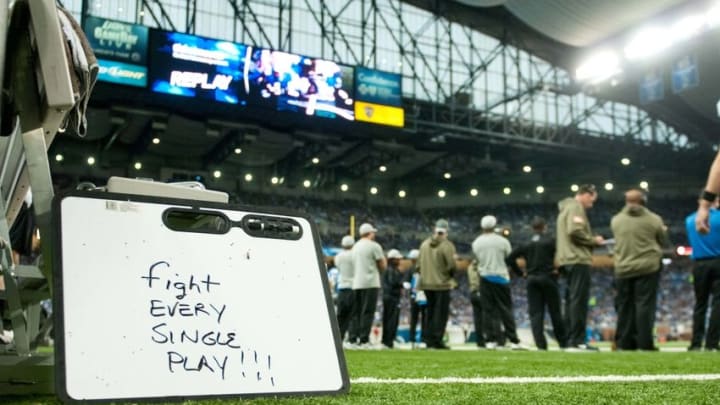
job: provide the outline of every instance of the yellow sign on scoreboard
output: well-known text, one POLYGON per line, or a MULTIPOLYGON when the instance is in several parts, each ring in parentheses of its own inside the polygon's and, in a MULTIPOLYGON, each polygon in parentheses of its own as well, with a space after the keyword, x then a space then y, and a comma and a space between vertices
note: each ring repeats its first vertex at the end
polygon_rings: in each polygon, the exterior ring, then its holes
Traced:
POLYGON ((378 124, 400 127, 404 127, 404 109, 400 107, 396 107, 364 102, 355 100, 355 119, 358 121, 363 121, 378 124))

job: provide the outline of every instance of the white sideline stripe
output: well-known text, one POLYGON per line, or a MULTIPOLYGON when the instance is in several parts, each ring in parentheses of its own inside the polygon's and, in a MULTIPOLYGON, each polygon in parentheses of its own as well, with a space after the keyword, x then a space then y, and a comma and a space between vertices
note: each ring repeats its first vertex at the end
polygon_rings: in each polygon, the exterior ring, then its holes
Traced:
POLYGON ((608 375, 586 376, 560 376, 538 377, 472 377, 468 378, 460 377, 425 378, 409 378, 383 379, 372 377, 361 377, 350 380, 352 384, 443 384, 447 383, 466 384, 518 384, 541 383, 609 383, 640 382, 677 381, 699 381, 720 380, 720 374, 663 374, 659 375, 608 375))

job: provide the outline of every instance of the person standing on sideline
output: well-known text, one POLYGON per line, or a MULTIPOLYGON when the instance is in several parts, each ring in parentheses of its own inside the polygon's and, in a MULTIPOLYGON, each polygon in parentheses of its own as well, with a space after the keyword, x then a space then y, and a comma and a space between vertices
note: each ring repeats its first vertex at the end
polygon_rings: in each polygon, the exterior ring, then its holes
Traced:
POLYGON ((354 331, 350 336, 356 340, 350 342, 358 344, 362 347, 369 347, 369 338, 375 313, 380 285, 380 273, 386 270, 387 264, 382 248, 375 240, 377 230, 370 223, 363 223, 359 228, 360 240, 356 242, 352 249, 352 255, 354 271, 353 283, 354 313, 353 320, 354 331))
POLYGON ((510 242, 504 237, 497 235, 494 231, 497 221, 493 215, 486 215, 481 220, 482 233, 472 242, 472 250, 477 260, 477 267, 480 277, 480 294, 482 298, 483 324, 485 328, 486 348, 495 349, 503 339, 503 333, 501 329, 501 322, 504 329, 504 334, 510 342, 512 350, 524 350, 517 335, 516 326, 512 309, 512 302, 510 286, 510 277, 506 263, 506 259, 511 252, 510 242))
POLYGON ((617 321, 617 348, 621 350, 656 350, 653 339, 653 332, 662 257, 662 247, 667 241, 665 225, 660 217, 645 207, 647 198, 643 190, 631 189, 625 193, 625 207, 611 219, 611 228, 615 239, 614 256, 614 265, 617 291, 616 304, 618 316, 617 321))
POLYGON ((347 235, 342 238, 341 243, 343 250, 336 254, 334 261, 335 267, 338 269, 337 296, 336 304, 337 308, 337 317, 341 339, 344 339, 352 319, 353 311, 353 290, 352 290, 354 271, 352 255, 351 250, 355 242, 353 236, 347 235))
POLYGON ((403 286, 403 275, 399 268, 400 261, 403 257, 401 253, 396 249, 391 249, 387 254, 387 268, 382 275, 383 304, 382 333, 382 343, 385 348, 393 349, 394 345, 394 341, 397 334, 400 311, 400 302, 403 286))
POLYGON ((477 267, 477 260, 472 260, 468 267, 467 272, 470 291, 470 301, 472 306, 473 316, 473 321, 476 337, 476 344, 478 348, 485 348, 486 343, 484 335, 482 304, 482 299, 480 291, 480 278, 477 267))
POLYGON ((712 208, 720 193, 720 152, 719 150, 709 170, 706 182, 706 186, 701 193, 698 202, 698 209, 695 215, 694 224, 697 232, 701 234, 705 234, 709 232, 712 224, 709 220, 710 214, 710 209, 712 208))
POLYGON ((406 274, 406 279, 410 284, 410 308, 409 331, 409 338, 412 348, 424 346, 422 335, 427 327, 427 317, 426 312, 427 302, 425 294, 422 290, 418 290, 418 286, 420 279, 420 275, 417 269, 417 260, 419 256, 419 249, 412 249, 408 254, 407 258, 411 261, 412 265, 408 270, 406 274), (417 327, 419 320, 421 327, 421 338, 417 341, 417 327))
POLYGON ((554 267, 554 261, 556 246, 555 238, 546 234, 547 226, 544 218, 536 217, 530 222, 534 233, 529 243, 519 247, 512 252, 508 258, 507 262, 517 273, 524 273, 527 279, 527 289, 528 309, 531 326, 536 346, 540 350, 547 350, 547 342, 544 331, 544 319, 546 307, 549 313, 556 339, 561 348, 565 348, 567 344, 567 338, 564 324, 562 320, 560 292, 557 279, 558 273, 554 267), (522 272, 517 263, 517 258, 523 258, 526 263, 526 270, 522 272))
POLYGON ((556 229, 556 261, 560 267, 560 272, 567 280, 568 287, 565 298, 565 312, 568 340, 568 348, 576 350, 598 350, 586 344, 586 328, 590 287, 590 269, 592 262, 592 249, 605 243, 603 236, 593 236, 587 216, 585 211, 592 207, 597 197, 597 192, 594 185, 580 185, 575 196, 560 201, 556 229))
POLYGON ((718 198, 708 210, 709 233, 700 234, 695 227, 698 212, 689 215, 686 219, 686 230, 692 250, 694 289, 696 299, 693 314, 693 333, 689 351, 698 351, 702 349, 702 342, 705 337, 705 349, 712 351, 720 350, 719 344, 720 336, 720 210, 718 210, 718 198), (708 302, 711 298, 712 304, 709 320, 707 327, 707 335, 705 335, 706 315, 708 308, 708 302))
POLYGON ((419 289, 425 292, 427 299, 427 330, 423 330, 423 338, 428 348, 441 349, 450 349, 443 341, 446 327, 449 316, 450 296, 450 290, 458 286, 454 278, 456 249, 453 243, 447 239, 449 228, 448 220, 440 219, 436 223, 432 236, 422 242, 419 251, 418 267, 420 274, 419 289))

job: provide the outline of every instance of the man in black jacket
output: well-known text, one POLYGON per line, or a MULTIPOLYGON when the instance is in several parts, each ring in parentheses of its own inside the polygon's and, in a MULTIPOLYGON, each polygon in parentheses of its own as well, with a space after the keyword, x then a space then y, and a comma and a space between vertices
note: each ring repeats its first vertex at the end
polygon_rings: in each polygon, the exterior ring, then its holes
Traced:
POLYGON ((535 216, 531 223, 534 234, 531 238, 531 242, 515 249, 508 257, 507 262, 516 272, 521 272, 517 262, 517 258, 523 258, 526 262, 526 268, 523 273, 527 278, 527 288, 528 308, 532 331, 536 345, 539 350, 547 350, 547 343, 544 333, 544 316, 546 305, 550 314, 554 332, 561 349, 567 346, 567 340, 565 328, 561 318, 560 303, 560 296, 557 278, 558 274, 554 267, 554 259, 556 242, 554 238, 546 234, 547 227, 544 219, 535 216))
POLYGON ((399 268, 400 261, 403 257, 401 253, 396 249, 391 249, 387 255, 388 266, 381 278, 382 283, 383 309, 383 320, 382 343, 386 348, 393 348, 395 338, 397 333, 400 313, 400 303, 403 286, 404 277, 399 268))

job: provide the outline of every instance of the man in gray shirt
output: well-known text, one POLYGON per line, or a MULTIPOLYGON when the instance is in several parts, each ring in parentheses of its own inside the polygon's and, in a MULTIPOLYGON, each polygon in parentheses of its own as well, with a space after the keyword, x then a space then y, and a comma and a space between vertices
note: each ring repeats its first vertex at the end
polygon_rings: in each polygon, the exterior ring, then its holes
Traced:
POLYGON ((387 261, 381 246, 374 240, 377 230, 370 223, 364 223, 359 227, 360 240, 356 242, 352 249, 352 259, 354 270, 354 274, 352 286, 354 298, 354 316, 353 329, 351 333, 352 343, 357 343, 364 347, 369 346, 369 337, 376 308, 380 285, 380 273, 386 269, 387 261))
POLYGON ((343 340, 348 329, 352 318, 353 310, 353 292, 352 288, 354 273, 353 261, 351 250, 355 242, 353 236, 347 235, 342 238, 341 245, 343 250, 336 255, 334 259, 334 263, 339 272, 338 276, 337 289, 338 294, 336 304, 337 308, 336 312, 341 338, 343 340))
POLYGON ((480 276, 480 290, 482 299, 483 321, 487 343, 486 348, 495 349, 502 340, 501 321, 504 328, 506 337, 511 343, 511 348, 515 350, 526 349, 520 343, 516 331, 516 327, 512 309, 512 304, 509 272, 505 261, 511 250, 511 246, 508 240, 494 233, 497 222, 495 216, 488 215, 481 219, 482 234, 476 238, 472 244, 472 249, 477 261, 477 270, 480 276))

